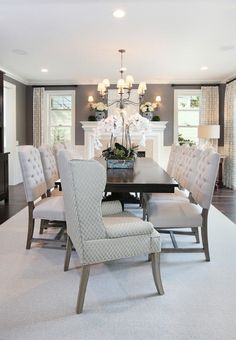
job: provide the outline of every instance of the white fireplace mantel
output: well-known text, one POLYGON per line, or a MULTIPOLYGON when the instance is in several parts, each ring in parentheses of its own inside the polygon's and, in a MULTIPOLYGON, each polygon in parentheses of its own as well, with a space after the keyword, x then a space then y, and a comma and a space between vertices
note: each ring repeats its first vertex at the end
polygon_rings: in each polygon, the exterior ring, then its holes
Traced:
MULTIPOLYGON (((168 122, 169 121, 160 121, 158 122, 151 122, 151 127, 150 131, 146 135, 146 141, 152 140, 152 157, 156 162, 160 162, 163 153, 164 141, 164 131, 168 122)), ((94 140, 95 142, 95 131, 97 127, 98 121, 81 121, 82 127, 84 130, 85 137, 84 138, 85 143, 84 148, 84 155, 85 159, 92 159, 95 155, 94 140)), ((110 140, 110 133, 105 133, 101 135, 101 139, 105 139, 110 140)), ((132 133, 132 139, 135 139, 135 136, 139 137, 139 133, 132 133)))

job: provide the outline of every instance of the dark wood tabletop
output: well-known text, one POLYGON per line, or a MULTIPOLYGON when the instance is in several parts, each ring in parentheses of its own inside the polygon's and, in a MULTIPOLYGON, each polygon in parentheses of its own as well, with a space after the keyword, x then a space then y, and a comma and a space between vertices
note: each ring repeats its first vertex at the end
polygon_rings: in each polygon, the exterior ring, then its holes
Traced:
MULTIPOLYGON (((177 182, 172 179, 161 166, 159 166, 156 162, 149 158, 137 158, 135 162, 134 169, 107 169, 107 182, 106 186, 105 191, 110 192, 141 192, 174 192, 174 188, 178 186, 177 182)), ((103 159, 96 159, 100 162, 106 167, 106 161, 103 159)))

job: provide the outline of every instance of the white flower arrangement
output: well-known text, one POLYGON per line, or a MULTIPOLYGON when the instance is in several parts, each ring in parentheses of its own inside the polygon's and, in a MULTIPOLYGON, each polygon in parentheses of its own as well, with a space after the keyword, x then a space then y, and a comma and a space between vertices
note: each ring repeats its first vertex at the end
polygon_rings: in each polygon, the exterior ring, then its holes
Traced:
POLYGON ((99 103, 93 103, 92 106, 93 109, 100 112, 106 112, 108 109, 107 105, 102 102, 97 102, 99 103))
POLYGON ((146 102, 140 106, 140 109, 142 113, 149 112, 153 112, 156 108, 157 107, 156 103, 146 102))
POLYGON ((110 116, 98 122, 98 125, 95 131, 96 136, 95 139, 95 148, 99 150, 102 146, 100 138, 103 133, 110 132, 111 136, 109 146, 112 149, 117 141, 119 136, 121 140, 121 144, 128 150, 132 149, 133 145, 131 141, 132 133, 136 131, 136 140, 140 146, 145 146, 145 136, 148 131, 150 131, 150 121, 142 116, 138 113, 131 115, 133 116, 128 116, 127 112, 123 109, 119 111, 119 115, 110 116), (137 137, 140 139, 137 141, 137 137))

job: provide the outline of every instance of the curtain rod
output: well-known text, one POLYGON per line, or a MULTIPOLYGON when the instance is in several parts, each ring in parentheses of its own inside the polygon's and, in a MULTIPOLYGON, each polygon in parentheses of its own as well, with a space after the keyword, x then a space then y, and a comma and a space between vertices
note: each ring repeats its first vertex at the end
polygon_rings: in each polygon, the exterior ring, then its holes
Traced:
POLYGON ((79 85, 32 85, 32 87, 36 88, 41 87, 76 87, 79 85))
POLYGON ((236 77, 226 82, 226 84, 228 84, 236 80, 236 77))
POLYGON ((186 87, 195 86, 220 86, 220 84, 171 84, 172 87, 184 86, 184 87, 188 86, 186 87))

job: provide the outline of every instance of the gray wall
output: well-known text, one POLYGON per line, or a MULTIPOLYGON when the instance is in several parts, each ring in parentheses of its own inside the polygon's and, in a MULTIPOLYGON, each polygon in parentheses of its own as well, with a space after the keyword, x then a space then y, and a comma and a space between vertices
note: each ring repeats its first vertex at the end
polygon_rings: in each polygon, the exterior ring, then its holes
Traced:
POLYGON ((23 145, 27 143, 26 133, 27 129, 26 105, 26 100, 27 102, 26 96, 27 86, 7 76, 4 76, 4 80, 5 80, 15 85, 16 85, 16 138, 19 142, 19 145, 23 145))
MULTIPOLYGON (((173 96, 174 92, 172 86, 168 84, 147 84, 147 92, 148 94, 144 96, 144 101, 149 101, 153 102, 158 94, 162 97, 162 101, 157 113, 162 120, 168 121, 167 127, 165 131, 164 140, 164 145, 171 145, 173 140, 173 108, 174 98, 173 96)), ((95 101, 100 101, 101 99, 97 92, 97 85, 79 85, 77 88, 76 98, 77 102, 76 115, 76 144, 84 144, 84 137, 83 130, 81 126, 80 121, 87 120, 89 115, 94 114, 94 112, 91 112, 87 101, 89 95, 93 96, 95 101)), ((111 88, 115 88, 114 84, 111 88)))
MULTIPOLYGON (((168 122, 164 135, 164 145, 168 146, 173 143, 174 98, 174 89, 200 89, 201 85, 176 85, 172 86, 171 84, 147 84, 147 93, 144 97, 144 101, 154 101, 156 96, 160 95, 162 99, 160 106, 156 114, 160 116, 160 119, 168 122)), ((84 133, 80 121, 88 120, 89 115, 94 114, 90 109, 87 100, 89 95, 93 96, 96 103, 101 100, 97 92, 97 85, 78 85, 76 86, 55 86, 45 87, 46 90, 65 90, 74 89, 76 92, 76 106, 75 129, 75 143, 79 145, 84 145, 84 133)), ((33 140, 33 130, 32 126, 33 108, 33 86, 27 86, 26 96, 27 98, 26 111, 26 140, 28 144, 32 144, 33 140)), ((220 114, 221 136, 219 143, 221 147, 223 144, 223 134, 224 112, 224 98, 225 84, 221 84, 219 87, 220 101, 219 105, 220 107, 220 114)), ((111 88, 115 88, 114 84, 111 88)), ((138 86, 134 86, 135 89, 138 86)))

